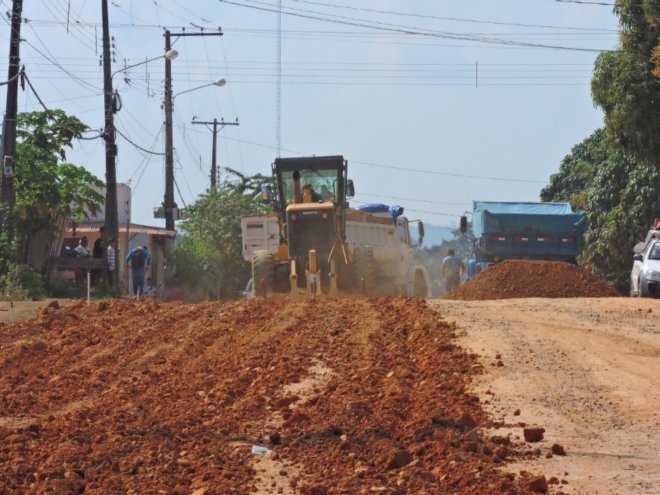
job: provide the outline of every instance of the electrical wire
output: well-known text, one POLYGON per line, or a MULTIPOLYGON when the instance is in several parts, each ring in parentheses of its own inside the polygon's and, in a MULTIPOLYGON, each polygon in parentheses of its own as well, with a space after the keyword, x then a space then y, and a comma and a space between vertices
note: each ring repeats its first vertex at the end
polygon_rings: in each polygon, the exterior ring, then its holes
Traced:
MULTIPOLYGON (((571 51, 600 53, 612 50, 565 46, 537 43, 530 43, 494 38, 471 36, 455 33, 434 31, 405 26, 377 22, 343 16, 337 16, 327 17, 328 14, 300 9, 290 9, 291 11, 282 11, 281 13, 290 16, 325 22, 390 32, 427 37, 468 41, 500 45, 571 51)), ((241 3, 229 0, 218 0, 219 2, 240 7, 273 13, 279 12, 270 4, 251 0, 258 5, 241 3)))
MULTIPOLYGON (((547 184, 547 180, 541 180, 521 178, 513 178, 493 176, 488 176, 464 174, 438 171, 397 166, 368 162, 357 161, 346 157, 350 164, 354 164, 386 169, 432 175, 445 176, 460 178, 480 180, 487 180, 507 182, 532 183, 547 184)), ((225 135, 225 139, 231 141, 239 141, 243 143, 270 149, 276 149, 275 145, 268 145, 247 140, 228 137, 225 135)), ((300 156, 311 156, 314 154, 304 151, 283 148, 280 150, 300 156)), ((202 132, 193 129, 189 132, 202 132)))
POLYGON ((166 154, 164 153, 154 152, 142 147, 139 145, 135 143, 115 126, 115 131, 121 136, 128 142, 136 148, 140 150, 145 153, 152 155, 163 156, 166 154))
MULTIPOLYGON (((496 25, 522 27, 529 27, 549 29, 583 30, 587 29, 595 31, 616 32, 616 30, 596 28, 587 28, 568 26, 558 26, 539 24, 532 24, 505 22, 489 21, 462 18, 446 17, 442 17, 433 15, 387 10, 383 10, 326 3, 307 0, 291 0, 295 2, 328 7, 339 9, 343 9, 398 16, 412 17, 426 19, 442 20, 456 22, 496 25)), ((568 1, 566 0, 556 0, 559 1, 568 1)))

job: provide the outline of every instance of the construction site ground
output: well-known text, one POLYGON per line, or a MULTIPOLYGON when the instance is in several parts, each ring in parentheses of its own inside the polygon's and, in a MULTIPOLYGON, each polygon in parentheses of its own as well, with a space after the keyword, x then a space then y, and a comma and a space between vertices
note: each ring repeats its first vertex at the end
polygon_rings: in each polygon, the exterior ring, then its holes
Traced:
POLYGON ((491 400, 485 407, 493 416, 508 424, 520 422, 543 427, 545 431, 544 450, 555 442, 564 446, 567 456, 542 457, 515 467, 543 472, 548 476, 564 476, 570 482, 564 489, 565 493, 610 495, 659 494, 660 490, 660 373, 660 301, 647 299, 599 298, 543 299, 539 298, 460 302, 443 300, 432 301, 430 306, 461 329, 459 343, 468 350, 479 354, 486 371, 477 381, 474 389, 479 397, 491 400))
POLYGON ((498 494, 549 493, 553 494, 660 494, 660 380, 660 301, 622 298, 518 299, 470 301, 359 297, 317 300, 277 298, 187 305, 149 301, 76 302, 64 308, 52 303, 31 320, 0 324, 0 494, 153 494, 180 495, 259 494, 498 494), (542 441, 525 441, 524 429, 537 434, 544 429, 542 441))

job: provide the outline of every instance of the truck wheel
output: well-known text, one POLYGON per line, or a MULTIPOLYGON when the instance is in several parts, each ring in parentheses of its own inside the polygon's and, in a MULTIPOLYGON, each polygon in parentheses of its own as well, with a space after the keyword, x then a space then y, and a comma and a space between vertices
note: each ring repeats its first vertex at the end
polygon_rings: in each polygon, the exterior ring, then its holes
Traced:
POLYGON ((376 282, 376 266, 372 247, 368 246, 357 246, 353 252, 354 257, 356 281, 356 286, 359 291, 364 291, 366 295, 371 296, 374 294, 376 282))
POLYGON ((264 285, 262 285, 262 279, 265 285, 265 289, 267 293, 272 291, 274 286, 274 271, 273 256, 271 252, 266 250, 259 250, 254 253, 252 260, 253 293, 257 297, 264 297, 264 285))

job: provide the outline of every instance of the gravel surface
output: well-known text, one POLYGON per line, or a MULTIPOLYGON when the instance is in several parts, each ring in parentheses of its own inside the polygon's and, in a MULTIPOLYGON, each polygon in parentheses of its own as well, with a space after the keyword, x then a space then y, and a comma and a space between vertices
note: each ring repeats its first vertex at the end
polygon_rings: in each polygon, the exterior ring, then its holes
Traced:
MULTIPOLYGON (((493 434, 493 428, 509 426, 493 421, 468 386, 484 370, 477 357, 458 346, 455 324, 446 323, 422 301, 404 298, 308 300, 275 299, 193 305, 116 301, 46 308, 35 320, 0 325, 0 494, 150 494, 203 495, 273 493, 313 495, 348 494, 509 494, 542 493, 549 488, 544 477, 517 470, 507 474, 508 463, 538 456, 510 436, 493 434), (267 454, 252 453, 254 446, 265 447, 267 454)), ((550 493, 561 493, 559 485, 550 485, 550 493)))

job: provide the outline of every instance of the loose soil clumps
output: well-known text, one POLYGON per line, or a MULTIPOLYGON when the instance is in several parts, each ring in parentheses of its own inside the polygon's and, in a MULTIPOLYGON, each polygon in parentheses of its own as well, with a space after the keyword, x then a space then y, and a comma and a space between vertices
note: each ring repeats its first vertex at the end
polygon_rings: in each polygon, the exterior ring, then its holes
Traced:
POLYGON ((457 300, 486 300, 536 297, 541 298, 602 297, 615 297, 621 295, 605 281, 586 269, 564 262, 509 260, 491 265, 487 271, 480 273, 456 290, 448 294, 443 298, 457 300))
POLYGON ((420 300, 402 298, 356 299, 264 300, 186 305, 175 303, 112 301, 88 305, 81 302, 63 309, 47 308, 36 319, 0 328, 0 493, 45 493, 206 495, 268 493, 337 495, 345 493, 493 495, 530 493, 533 474, 506 474, 505 463, 523 454, 521 445, 499 445, 479 430, 495 426, 468 387, 473 376, 481 371, 476 357, 456 345, 455 327, 443 321, 420 300), (260 453, 270 456, 279 478, 264 478, 256 469, 260 453), (323 379, 315 370, 328 370, 323 379))

